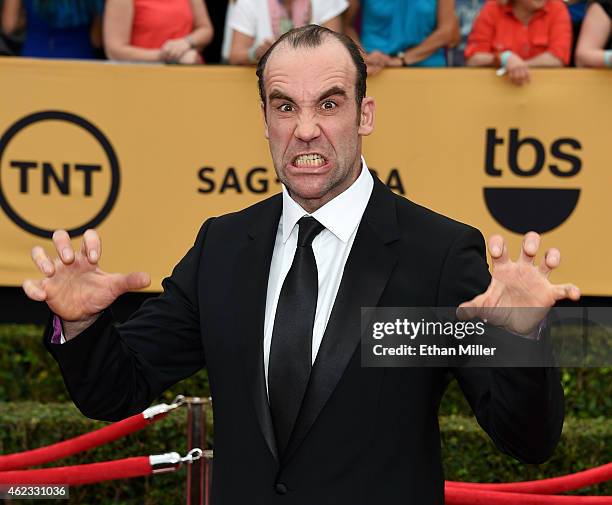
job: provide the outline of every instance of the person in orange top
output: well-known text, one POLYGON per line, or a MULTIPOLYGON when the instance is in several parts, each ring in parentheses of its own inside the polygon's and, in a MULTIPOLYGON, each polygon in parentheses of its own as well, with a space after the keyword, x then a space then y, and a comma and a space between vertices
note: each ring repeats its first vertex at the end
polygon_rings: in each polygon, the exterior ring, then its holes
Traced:
POLYGON ((104 17, 104 46, 108 58, 114 60, 195 64, 203 62, 199 52, 213 39, 213 29, 204 0, 107 0, 104 17))
POLYGON ((572 30, 570 18, 567 8, 561 0, 488 0, 483 7, 474 25, 466 46, 465 55, 468 66, 500 66, 507 71, 510 80, 518 86, 530 81, 529 67, 561 67, 569 64, 572 38, 572 30))

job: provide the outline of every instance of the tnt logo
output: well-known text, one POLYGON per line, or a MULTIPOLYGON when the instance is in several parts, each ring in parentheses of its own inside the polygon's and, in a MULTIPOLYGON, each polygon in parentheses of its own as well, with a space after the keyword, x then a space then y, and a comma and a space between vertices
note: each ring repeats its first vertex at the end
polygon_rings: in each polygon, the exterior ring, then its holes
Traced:
POLYGON ((50 238, 54 229, 65 228, 71 236, 81 235, 88 228, 96 227, 108 216, 118 196, 120 181, 119 163, 111 144, 102 132, 90 122, 77 115, 60 111, 43 111, 26 116, 10 126, 0 139, 0 205, 9 218, 24 230, 38 236, 50 238))
MULTIPOLYGON (((494 129, 487 129, 486 134, 484 171, 492 182, 507 175, 537 181, 538 176, 548 171, 556 180, 563 181, 574 177, 582 170, 582 161, 578 154, 582 149, 581 143, 576 139, 565 137, 554 140, 548 148, 542 141, 534 137, 522 135, 519 129, 510 129, 506 138, 494 129), (500 165, 505 160, 507 168, 503 169, 500 165), (530 157, 530 161, 525 161, 525 154, 530 157)), ((559 226, 568 219, 576 207, 580 194, 580 189, 563 187, 485 187, 484 198, 490 213, 500 225, 513 232, 523 234, 531 230, 541 233, 548 232, 559 226)))

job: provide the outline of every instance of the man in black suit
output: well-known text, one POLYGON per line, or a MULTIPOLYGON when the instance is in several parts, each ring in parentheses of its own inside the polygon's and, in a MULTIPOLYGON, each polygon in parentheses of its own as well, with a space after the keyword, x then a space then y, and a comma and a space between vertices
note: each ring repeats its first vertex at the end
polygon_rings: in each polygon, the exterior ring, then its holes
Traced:
MULTIPOLYGON (((373 131, 374 100, 365 96, 365 65, 356 46, 348 39, 323 28, 311 26, 292 31, 280 39, 261 60, 258 68, 265 132, 283 192, 242 211, 206 220, 190 250, 164 282, 162 295, 146 302, 126 323, 115 327, 108 306, 120 293, 148 285, 146 273, 108 274, 99 269, 100 239, 92 229, 84 234, 82 250, 74 252, 65 231, 53 235, 59 258, 51 260, 40 247, 34 248, 32 257, 46 278, 23 283, 29 297, 46 302, 56 316, 44 342, 59 364, 71 397, 85 416, 114 421, 143 410, 169 386, 207 366, 214 403, 215 429, 215 462, 213 504, 286 504, 298 505, 442 504, 444 491, 437 412, 447 381, 445 368, 365 368, 360 363, 360 307, 383 306, 465 306, 476 316, 490 306, 543 308, 531 318, 511 309, 503 321, 491 321, 510 331, 527 353, 541 353, 546 340, 535 338, 541 317, 557 299, 580 296, 574 285, 551 285, 547 275, 559 264, 560 252, 551 248, 537 267, 533 262, 540 242, 537 234, 527 234, 518 261, 511 261, 501 236, 492 238, 493 278, 488 272, 483 238, 477 230, 434 213, 392 193, 368 171, 361 153, 361 138, 373 131)), ((481 425, 501 450, 525 462, 542 462, 550 456, 560 436, 563 419, 563 395, 556 368, 452 368, 481 425)))

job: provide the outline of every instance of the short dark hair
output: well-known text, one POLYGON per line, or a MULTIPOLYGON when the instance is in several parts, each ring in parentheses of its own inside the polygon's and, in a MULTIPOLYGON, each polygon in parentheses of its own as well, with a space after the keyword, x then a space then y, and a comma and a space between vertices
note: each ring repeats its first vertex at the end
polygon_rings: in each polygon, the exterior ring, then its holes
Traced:
POLYGON ((320 46, 325 38, 331 37, 337 40, 347 49, 356 68, 356 77, 355 92, 358 112, 360 110, 362 101, 366 94, 366 88, 367 68, 360 48, 350 37, 318 25, 311 24, 302 27, 293 29, 287 32, 277 39, 274 43, 259 60, 256 73, 258 78, 258 84, 260 97, 265 109, 266 103, 264 76, 265 66, 271 54, 277 46, 287 42, 293 49, 303 48, 315 48, 320 46))

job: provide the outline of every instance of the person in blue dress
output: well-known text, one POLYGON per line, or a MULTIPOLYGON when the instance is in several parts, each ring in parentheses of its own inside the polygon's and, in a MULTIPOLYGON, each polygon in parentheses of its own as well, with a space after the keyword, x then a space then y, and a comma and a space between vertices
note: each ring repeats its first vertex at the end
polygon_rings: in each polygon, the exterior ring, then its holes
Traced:
POLYGON ((101 47, 101 17, 104 6, 104 0, 4 0, 2 15, 2 28, 5 33, 10 34, 19 30, 25 22, 26 34, 20 56, 47 58, 88 59, 97 57, 96 49, 101 47))
MULTIPOLYGON (((455 0, 352 0, 348 13, 354 13, 361 7, 361 33, 359 42, 367 54, 366 62, 370 74, 376 74, 386 66, 403 66, 442 67, 446 66, 446 49, 459 41, 459 31, 457 17, 455 13, 455 0)), ((352 25, 354 21, 349 15, 345 20, 345 25, 352 25)), ((348 29, 346 33, 354 33, 348 29)))

